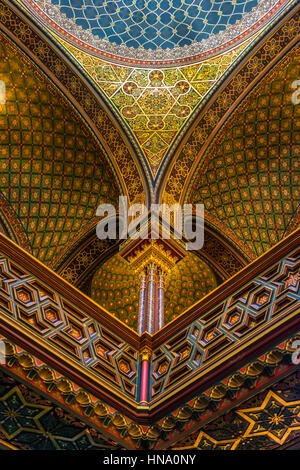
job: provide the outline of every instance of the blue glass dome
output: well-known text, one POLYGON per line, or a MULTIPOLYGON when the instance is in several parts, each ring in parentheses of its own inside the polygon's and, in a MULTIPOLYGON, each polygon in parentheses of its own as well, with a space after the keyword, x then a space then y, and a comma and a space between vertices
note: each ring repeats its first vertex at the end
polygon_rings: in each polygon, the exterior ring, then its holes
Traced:
POLYGON ((120 0, 113 1, 92 0, 51 0, 56 7, 78 26, 92 34, 96 39, 105 40, 120 46, 132 47, 136 49, 142 47, 147 50, 155 51, 159 48, 163 49, 187 46, 195 42, 199 42, 226 29, 240 20, 258 4, 258 0, 233 0, 229 1, 219 0, 120 0))

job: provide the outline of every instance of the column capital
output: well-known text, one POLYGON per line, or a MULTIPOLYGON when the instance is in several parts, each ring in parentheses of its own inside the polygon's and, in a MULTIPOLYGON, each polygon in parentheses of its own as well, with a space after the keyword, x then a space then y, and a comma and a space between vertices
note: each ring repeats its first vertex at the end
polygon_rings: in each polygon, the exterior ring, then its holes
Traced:
POLYGON ((140 354, 142 361, 149 361, 150 357, 151 359, 152 354, 152 350, 148 347, 147 346, 143 348, 140 352, 140 354))

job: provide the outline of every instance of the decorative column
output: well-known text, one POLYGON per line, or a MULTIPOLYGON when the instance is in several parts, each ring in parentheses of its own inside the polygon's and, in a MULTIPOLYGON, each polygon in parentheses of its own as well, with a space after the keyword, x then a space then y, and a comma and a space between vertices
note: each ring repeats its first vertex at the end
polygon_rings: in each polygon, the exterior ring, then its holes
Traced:
POLYGON ((156 264, 152 263, 146 268, 146 273, 143 272, 140 283, 139 300, 138 333, 141 334, 145 331, 153 334, 164 326, 164 309, 165 287, 165 274, 162 270, 157 268, 156 264))
POLYGON ((147 404, 148 402, 149 380, 149 363, 151 356, 152 352, 149 348, 145 347, 141 352, 141 374, 140 395, 140 403, 143 404, 147 404))
POLYGON ((143 272, 140 279, 139 301, 138 323, 138 333, 141 335, 147 328, 147 279, 146 272, 143 272))
POLYGON ((156 331, 157 331, 163 327, 165 323, 165 273, 161 271, 160 272, 158 276, 157 289, 157 316, 156 314, 157 320, 156 331))
MULTIPOLYGON (((164 326, 165 318, 165 294, 166 276, 179 261, 185 257, 185 247, 182 241, 175 239, 160 239, 160 232, 161 222, 159 222, 158 230, 153 229, 152 222, 149 230, 149 219, 145 225, 143 235, 138 239, 128 239, 124 241, 119 252, 122 258, 126 260, 134 273, 140 277, 139 292, 139 300, 138 321, 137 330, 140 335, 146 332, 150 334, 154 334, 164 326)), ((142 347, 139 354, 140 362, 139 399, 141 405, 148 405, 151 394, 150 369, 150 364, 152 352, 148 347, 142 347)), ((142 342, 150 342, 146 334, 142 342)))
POLYGON ((119 254, 128 262, 134 272, 140 276, 138 321, 137 330, 140 335, 146 332, 152 335, 164 326, 165 318, 164 310, 165 308, 165 278, 172 268, 185 256, 184 249, 174 240, 166 240, 147 238, 138 240, 126 240, 119 254))
POLYGON ((156 264, 149 264, 147 271, 148 272, 147 281, 148 292, 147 299, 147 331, 151 334, 155 333, 155 328, 157 312, 156 305, 157 305, 156 298, 157 293, 156 291, 157 269, 156 264))

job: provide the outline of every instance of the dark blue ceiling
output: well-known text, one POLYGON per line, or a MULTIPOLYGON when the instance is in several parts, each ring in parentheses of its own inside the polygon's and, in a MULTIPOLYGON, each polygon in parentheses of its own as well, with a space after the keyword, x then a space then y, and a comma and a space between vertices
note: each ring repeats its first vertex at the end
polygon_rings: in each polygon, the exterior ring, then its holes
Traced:
POLYGON ((163 49, 189 45, 194 41, 199 42, 223 30, 241 20, 244 14, 249 12, 258 4, 258 0, 234 0, 230 1, 218 0, 118 0, 114 1, 92 0, 52 0, 53 4, 57 6, 69 19, 73 19, 77 25, 81 26, 85 30, 90 30, 92 34, 100 39, 106 39, 110 42, 135 48, 142 46, 146 49, 155 50, 159 47, 163 49))

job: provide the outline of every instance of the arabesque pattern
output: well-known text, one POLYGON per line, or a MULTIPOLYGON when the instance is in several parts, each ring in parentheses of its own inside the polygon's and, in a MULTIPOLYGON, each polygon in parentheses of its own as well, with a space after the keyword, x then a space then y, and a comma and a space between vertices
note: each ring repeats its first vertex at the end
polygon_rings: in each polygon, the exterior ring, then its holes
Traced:
POLYGON ((205 0, 135 0, 128 2, 124 0, 97 2, 93 0, 73 2, 69 0, 18 0, 22 5, 45 27, 85 49, 95 54, 125 63, 170 64, 188 62, 196 58, 215 55, 218 51, 227 49, 260 30, 273 19, 287 1, 283 0, 235 0, 229 1, 219 0, 215 1, 205 0))
MULTIPOLYGON (((254 80, 262 74, 268 64, 280 54, 297 36, 299 29, 299 12, 295 12, 293 16, 285 21, 266 41, 262 43, 258 49, 235 74, 234 73, 220 94, 217 94, 214 100, 209 107, 203 113, 196 126, 192 131, 178 154, 176 154, 172 164, 171 170, 168 175, 166 186, 162 195, 162 199, 166 202, 170 202, 179 201, 184 194, 184 189, 186 184, 192 177, 191 171, 195 164, 199 165, 199 161, 203 156, 203 152, 208 140, 219 123, 224 116, 240 96, 254 80)), ((285 65, 281 68, 281 73, 285 74, 285 65)), ((292 91, 290 87, 288 99, 291 97, 292 91)), ((292 77, 294 77, 294 71, 291 69, 292 77)), ((293 53, 289 57, 291 58, 295 57, 293 53)))
POLYGON ((113 64, 92 56, 61 39, 57 38, 62 45, 87 72, 96 83, 119 115, 132 132, 149 166, 153 177, 155 177, 162 162, 172 147, 179 133, 203 100, 209 91, 239 57, 249 44, 249 40, 229 52, 193 65, 179 68, 154 69, 144 68, 137 69, 113 64))

